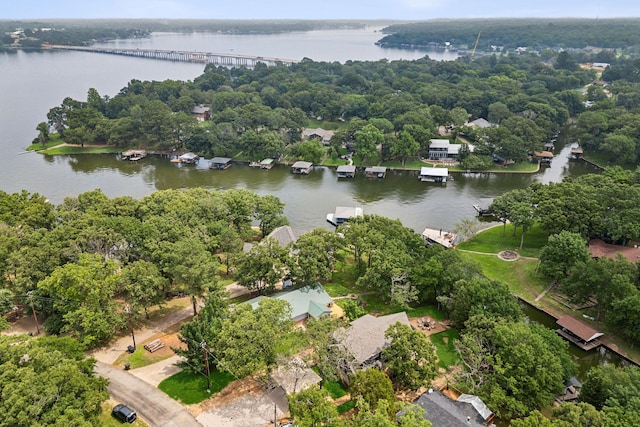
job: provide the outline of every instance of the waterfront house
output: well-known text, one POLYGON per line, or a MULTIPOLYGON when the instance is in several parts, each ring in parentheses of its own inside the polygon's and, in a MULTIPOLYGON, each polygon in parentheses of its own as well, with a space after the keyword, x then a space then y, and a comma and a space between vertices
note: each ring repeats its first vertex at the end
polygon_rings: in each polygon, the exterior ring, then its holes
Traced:
POLYGON ((202 122, 207 121, 211 119, 210 108, 206 107, 202 104, 195 106, 192 109, 192 116, 193 116, 200 122, 202 122))
POLYGON ((299 237, 309 232, 309 230, 297 229, 287 225, 288 226, 281 226, 274 229, 267 237, 273 238, 278 242, 281 247, 286 247, 296 242, 299 237))
POLYGON ((422 167, 419 174, 418 179, 424 182, 429 182, 446 183, 448 176, 448 168, 424 167, 422 167))
POLYGON ((337 167, 336 173, 338 178, 354 178, 355 176, 356 169, 355 165, 341 165, 337 167))
POLYGON ((384 178, 386 175, 387 168, 386 167, 378 166, 374 166, 372 167, 366 167, 364 173, 366 178, 384 178))
MULTIPOLYGON (((446 159, 451 160, 455 160, 458 156, 463 144, 456 144, 452 143, 447 139, 431 139, 430 142, 428 154, 429 159, 436 160, 442 160, 446 159)), ((473 152, 473 147, 471 144, 467 144, 470 152, 473 152)))
POLYGON ((319 128, 311 129, 304 128, 302 131, 301 135, 303 139, 310 140, 315 139, 320 141, 324 145, 328 145, 335 132, 333 131, 323 129, 319 128))
POLYGON ((259 296, 247 301, 254 309, 257 308, 260 301, 265 298, 274 298, 288 302, 291 307, 291 317, 294 322, 301 323, 310 317, 315 319, 332 314, 333 300, 319 283, 316 287, 306 286, 295 290, 279 292, 269 296, 259 296))
POLYGON ((338 226, 346 222, 351 218, 363 217, 363 209, 360 207, 349 207, 337 206, 334 212, 327 214, 326 218, 328 222, 335 226, 338 226))
POLYGON ((231 167, 231 163, 232 159, 231 158, 221 157, 215 157, 211 159, 209 167, 211 169, 216 169, 223 170, 228 168, 231 167))
POLYGON ((598 339, 604 334, 599 332, 587 324, 569 315, 565 315, 558 318, 556 322, 561 328, 556 330, 559 335, 586 351, 593 349, 601 345, 598 339))
POLYGON ((179 156, 178 159, 180 163, 187 164, 194 164, 198 163, 200 157, 196 154, 191 152, 189 152, 179 156))
POLYGON ((304 161, 296 161, 292 166, 292 173, 297 174, 302 174, 306 175, 310 174, 313 169, 313 163, 304 161))
POLYGON ((385 337, 385 333, 390 326, 398 322, 407 326, 411 327, 407 314, 403 312, 377 317, 367 314, 351 322, 347 328, 340 328, 334 333, 333 337, 353 358, 354 363, 348 369, 353 372, 356 370, 376 366, 381 366, 380 358, 382 350, 388 346, 391 342, 390 338, 385 337))

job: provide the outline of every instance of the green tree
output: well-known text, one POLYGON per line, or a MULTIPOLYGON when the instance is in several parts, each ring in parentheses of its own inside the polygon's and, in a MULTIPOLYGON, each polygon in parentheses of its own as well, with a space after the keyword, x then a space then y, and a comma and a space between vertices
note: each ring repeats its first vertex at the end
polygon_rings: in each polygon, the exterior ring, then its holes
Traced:
POLYGON ((153 263, 141 259, 123 267, 122 272, 122 276, 128 295, 127 300, 131 302, 135 307, 140 307, 144 310, 146 318, 149 319, 148 309, 153 305, 159 304, 165 299, 164 292, 167 282, 158 269, 153 263))
POLYGON ((321 281, 330 279, 337 260, 337 252, 342 246, 341 239, 337 237, 335 233, 320 229, 317 229, 309 233, 303 234, 293 245, 293 255, 290 259, 290 270, 295 283, 314 286, 321 281))
POLYGON ((395 397, 392 383, 385 373, 377 369, 372 368, 358 371, 354 374, 351 382, 350 389, 352 399, 356 399, 361 398, 374 412, 378 407, 379 402, 384 401, 391 405, 392 411, 395 404, 395 397))
POLYGON ((278 197, 271 195, 267 195, 258 198, 256 204, 254 217, 259 223, 259 225, 262 236, 266 236, 276 228, 288 224, 287 218, 283 215, 284 209, 284 203, 282 203, 278 197))
POLYGON ((276 350, 280 342, 288 336, 292 329, 291 308, 287 301, 270 298, 263 298, 255 310, 248 304, 241 304, 234 307, 222 324, 222 328, 215 345, 220 349, 219 367, 241 378, 259 371, 268 370, 275 364, 277 355, 276 350))
POLYGON ((95 359, 86 359, 82 351, 82 346, 70 337, 59 338, 53 337, 34 339, 27 339, 23 336, 0 336, 0 395, 0 409, 3 415, 0 421, 1 426, 58 426, 67 425, 86 426, 98 424, 98 416, 101 412, 101 403, 108 398, 107 380, 96 376, 93 371, 95 363, 95 359))
POLYGON ((581 235, 567 231, 561 231, 560 233, 550 236, 547 243, 542 249, 539 256, 541 263, 540 268, 540 272, 546 276, 555 280, 560 280, 567 276, 573 265, 580 262, 584 263, 588 260, 590 256, 587 244, 581 235))
POLYGON ((372 160, 378 155, 378 146, 381 146, 384 142, 384 134, 377 128, 371 124, 367 124, 360 130, 356 131, 354 135, 356 154, 364 160, 372 160))
POLYGON ((228 314, 228 305, 226 301, 220 293, 208 293, 205 298, 205 304, 198 314, 190 321, 183 324, 180 329, 179 339, 185 346, 178 348, 172 348, 175 353, 185 358, 185 361, 180 363, 180 366, 195 373, 205 375, 206 369, 203 358, 203 346, 216 357, 210 357, 209 362, 212 367, 224 369, 218 366, 218 361, 221 356, 220 348, 217 344, 220 333, 222 329, 222 325, 228 314))
POLYGON ((248 253, 243 253, 238 256, 236 276, 241 284, 251 290, 256 290, 261 294, 273 290, 276 284, 285 276, 286 270, 286 260, 288 256, 288 250, 280 246, 278 242, 272 238, 266 238, 261 241, 260 244, 253 246, 248 253))
POLYGON ((60 332, 69 333, 79 339, 87 348, 91 348, 100 343, 108 341, 123 324, 123 319, 114 297, 120 278, 116 275, 117 267, 113 261, 104 261, 98 255, 81 254, 77 263, 69 263, 56 268, 52 274, 38 283, 38 290, 51 298, 51 306, 55 317, 59 316, 62 326, 60 332))
POLYGON ((408 157, 415 156, 419 149, 420 145, 408 131, 401 131, 396 143, 392 146, 391 151, 392 156, 401 158, 402 165, 404 165, 408 157))
POLYGON ((312 387, 288 396, 289 406, 290 411, 295 423, 300 427, 337 427, 342 425, 336 406, 330 399, 328 392, 324 388, 312 387))
POLYGON ((390 345, 384 348, 381 355, 392 379, 400 386, 415 390, 422 386, 427 385, 434 379, 437 372, 435 348, 420 330, 414 330, 409 326, 397 322, 389 327, 385 333, 385 338, 392 340, 390 345))
POLYGON ((37 125, 36 130, 38 131, 38 135, 37 139, 40 144, 44 144, 48 141, 49 137, 49 126, 46 122, 42 122, 37 125))

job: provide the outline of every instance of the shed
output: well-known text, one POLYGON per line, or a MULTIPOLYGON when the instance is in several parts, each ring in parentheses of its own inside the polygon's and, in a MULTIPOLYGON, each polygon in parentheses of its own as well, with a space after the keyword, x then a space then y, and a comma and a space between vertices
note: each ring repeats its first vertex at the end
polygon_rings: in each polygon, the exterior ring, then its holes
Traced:
POLYGON ((386 167, 378 166, 375 166, 371 167, 367 167, 364 172, 365 176, 368 178, 384 178, 386 175, 387 168, 386 167))
POLYGON ((355 176, 356 169, 355 165, 341 165, 337 167, 336 172, 338 178, 354 178, 355 176))
POLYGON ((214 157, 210 162, 210 169, 219 169, 221 170, 229 168, 231 165, 232 158, 220 157, 214 157))
POLYGON ((313 163, 304 161, 296 161, 292 166, 292 172, 295 174, 302 174, 306 175, 310 174, 313 169, 313 163))
POLYGON ((421 169, 418 178, 420 181, 427 182, 431 182, 446 183, 448 176, 448 168, 425 167, 421 167, 421 169))

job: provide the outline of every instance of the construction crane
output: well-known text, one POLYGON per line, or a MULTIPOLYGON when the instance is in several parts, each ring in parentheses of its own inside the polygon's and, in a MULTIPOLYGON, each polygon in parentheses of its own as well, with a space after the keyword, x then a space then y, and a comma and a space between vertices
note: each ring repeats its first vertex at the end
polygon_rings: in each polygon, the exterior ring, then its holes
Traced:
POLYGON ((481 34, 481 30, 478 34, 472 50, 470 57, 471 60, 473 60, 475 54, 479 41, 481 34))

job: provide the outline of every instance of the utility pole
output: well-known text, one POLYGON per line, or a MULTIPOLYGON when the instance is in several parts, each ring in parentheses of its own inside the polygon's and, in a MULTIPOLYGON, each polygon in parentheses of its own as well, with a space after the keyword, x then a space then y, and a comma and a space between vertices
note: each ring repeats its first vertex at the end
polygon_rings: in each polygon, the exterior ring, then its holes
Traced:
POLYGON ((29 291, 27 294, 29 298, 30 302, 30 304, 34 318, 36 329, 36 335, 38 335, 40 333, 38 321, 35 309, 33 303, 33 298, 32 291, 29 291))
POLYGON ((127 323, 131 331, 132 338, 133 342, 133 348, 135 352, 136 346, 135 337, 134 333, 134 329, 131 323, 131 308, 129 304, 126 304, 124 310, 127 313, 128 317, 127 323))
POLYGON ((278 427, 277 418, 277 406, 274 401, 274 427, 278 427))
POLYGON ((208 354, 206 348, 206 342, 203 340, 200 344, 203 351, 205 366, 205 372, 207 380, 207 393, 210 393, 210 373, 208 359, 208 354))

